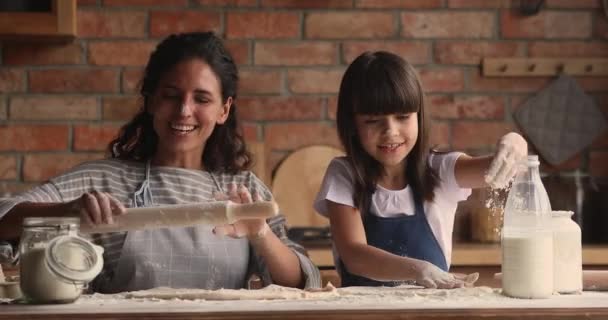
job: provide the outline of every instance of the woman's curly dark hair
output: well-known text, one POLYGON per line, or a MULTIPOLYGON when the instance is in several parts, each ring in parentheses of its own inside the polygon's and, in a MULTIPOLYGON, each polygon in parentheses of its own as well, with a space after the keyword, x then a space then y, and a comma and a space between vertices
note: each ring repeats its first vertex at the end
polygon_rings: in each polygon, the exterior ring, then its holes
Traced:
POLYGON ((245 143, 237 122, 235 101, 237 97, 238 73, 234 60, 221 41, 213 32, 196 32, 170 35, 157 45, 156 49, 152 52, 142 78, 140 89, 140 94, 143 99, 143 105, 140 111, 126 124, 122 127, 117 138, 110 142, 108 148, 112 158, 136 161, 146 161, 152 158, 157 149, 158 137, 154 130, 152 116, 148 111, 150 98, 158 87, 160 79, 177 64, 183 61, 191 59, 200 59, 206 62, 211 68, 220 81, 222 100, 224 104, 230 96, 233 100, 227 120, 224 124, 217 124, 207 142, 201 160, 206 171, 235 173, 239 171, 248 169, 251 163, 251 154, 247 151, 245 143))

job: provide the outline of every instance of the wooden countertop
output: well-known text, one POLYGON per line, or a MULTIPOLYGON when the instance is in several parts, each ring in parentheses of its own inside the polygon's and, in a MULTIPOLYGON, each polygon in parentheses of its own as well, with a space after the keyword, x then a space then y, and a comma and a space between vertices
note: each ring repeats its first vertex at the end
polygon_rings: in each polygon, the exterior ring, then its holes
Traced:
POLYGON ((532 320, 545 319, 608 319, 608 292, 585 292, 580 295, 553 296, 548 299, 514 299, 505 297, 499 300, 485 300, 477 298, 459 299, 456 295, 454 300, 432 299, 409 299, 405 296, 398 298, 371 296, 369 300, 328 300, 277 300, 271 301, 255 300, 231 301, 135 300, 120 299, 108 300, 98 300, 86 296, 71 304, 57 305, 29 305, 21 304, 0 306, 0 320, 9 319, 41 319, 48 320, 71 319, 112 320, 142 318, 147 319, 287 319, 323 319, 327 320, 350 319, 425 319, 429 320, 446 319, 459 320, 480 319, 528 319, 532 320))
MULTIPOLYGON (((499 266, 501 263, 501 250, 499 244, 488 244, 466 243, 455 244, 453 248, 452 259, 452 266, 499 266)), ((582 250, 583 258, 583 265, 588 266, 608 266, 608 245, 584 245, 582 250)), ((308 252, 313 262, 320 267, 333 267, 333 257, 331 247, 307 247, 308 252)))
POLYGON ((97 312, 93 314, 87 312, 66 314, 62 313, 34 314, 10 314, 0 311, 0 320, 38 319, 51 320, 73 320, 86 318, 90 320, 119 320, 144 319, 167 320, 231 320, 235 319, 260 320, 282 319, 299 320, 357 320, 400 319, 451 320, 504 320, 508 319, 529 320, 584 320, 604 320, 608 318, 608 308, 599 308, 555 309, 522 309, 518 310, 508 309, 474 310, 466 309, 432 310, 324 310, 320 311, 314 310, 275 311, 223 312, 206 312, 202 310, 198 312, 175 312, 167 311, 161 312, 115 313, 97 312))

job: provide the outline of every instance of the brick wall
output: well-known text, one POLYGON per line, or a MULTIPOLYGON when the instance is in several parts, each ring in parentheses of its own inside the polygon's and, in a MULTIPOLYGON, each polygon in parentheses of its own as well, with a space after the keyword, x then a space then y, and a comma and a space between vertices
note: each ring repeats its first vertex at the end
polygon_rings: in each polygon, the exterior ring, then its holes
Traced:
MULTIPOLYGON (((521 17, 514 6, 520 1, 502 0, 134 0, 79 0, 78 5, 78 38, 70 43, 55 44, 3 42, 0 47, 0 195, 29 187, 82 161, 103 156, 103 149, 119 128, 137 109, 136 85, 150 51, 159 40, 170 33, 199 30, 214 30, 224 36, 240 67, 241 77, 239 108, 248 139, 265 141, 270 169, 291 150, 305 145, 321 143, 339 145, 334 128, 337 92, 342 74, 349 62, 362 51, 384 49, 399 53, 417 66, 429 98, 428 107, 433 119, 432 142, 448 147, 476 152, 489 151, 499 136, 508 131, 517 129, 510 115, 525 99, 548 83, 552 78, 483 78, 479 65, 481 57, 608 57, 608 24, 599 0, 548 0, 540 15, 521 17)), ((567 162, 561 169, 583 168, 595 175, 608 176, 608 132, 582 154, 567 162)), ((608 77, 580 77, 579 82, 608 114, 608 77)))

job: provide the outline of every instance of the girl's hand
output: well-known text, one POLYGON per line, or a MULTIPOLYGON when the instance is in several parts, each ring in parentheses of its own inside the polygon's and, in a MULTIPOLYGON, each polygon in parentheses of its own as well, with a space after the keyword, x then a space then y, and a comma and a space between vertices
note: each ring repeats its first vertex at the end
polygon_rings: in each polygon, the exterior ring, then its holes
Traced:
POLYGON ((84 193, 78 198, 68 203, 72 212, 74 212, 80 217, 81 221, 90 225, 93 226, 97 224, 110 224, 114 223, 113 216, 125 214, 126 210, 122 203, 106 192, 93 191, 84 193))
POLYGON ((418 260, 414 266, 416 274, 416 284, 427 288, 449 289, 456 288, 460 288, 471 285, 465 282, 467 275, 452 274, 444 271, 438 267, 431 263, 423 260, 418 260))
POLYGON ((491 163, 488 171, 484 177, 486 183, 493 188, 504 188, 515 175, 517 172, 519 162, 526 159, 528 154, 527 149, 527 143, 523 137, 515 132, 511 132, 502 137, 499 141, 497 145, 498 150, 491 163))
MULTIPOLYGON (((225 235, 235 238, 241 238, 246 237, 250 240, 260 239, 264 237, 270 229, 265 219, 243 219, 227 225, 217 226, 213 229, 214 234, 225 235)), ((228 187, 228 194, 220 193, 215 195, 216 200, 229 200, 238 203, 250 203, 254 201, 262 201, 261 196, 257 193, 251 194, 247 188, 243 185, 235 186, 237 185, 231 183, 228 187)))

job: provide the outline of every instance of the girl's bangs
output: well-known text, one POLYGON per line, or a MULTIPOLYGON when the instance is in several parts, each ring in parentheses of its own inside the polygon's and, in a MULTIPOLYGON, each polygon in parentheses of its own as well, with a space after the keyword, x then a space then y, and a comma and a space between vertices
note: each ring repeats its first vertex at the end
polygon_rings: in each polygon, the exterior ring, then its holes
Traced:
POLYGON ((415 74, 409 76, 403 68, 390 68, 386 66, 372 63, 363 78, 357 85, 353 93, 354 111, 359 114, 391 114, 419 112, 422 104, 422 93, 415 74))

